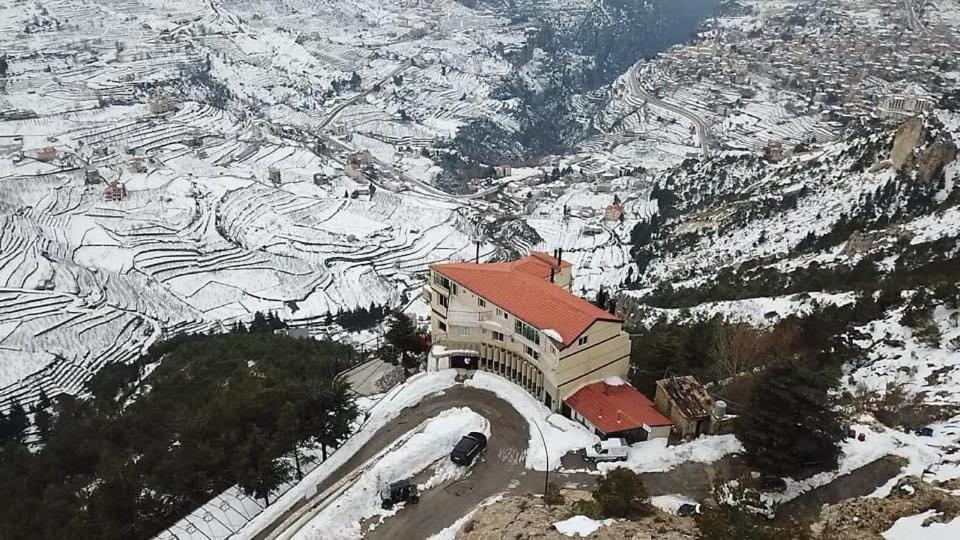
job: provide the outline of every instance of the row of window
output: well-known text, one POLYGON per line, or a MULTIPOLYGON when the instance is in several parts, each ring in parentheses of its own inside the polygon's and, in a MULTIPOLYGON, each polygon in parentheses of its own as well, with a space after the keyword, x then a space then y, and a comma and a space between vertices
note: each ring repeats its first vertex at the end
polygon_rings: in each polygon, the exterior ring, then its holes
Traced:
MULTIPOLYGON (((515 319, 515 332, 523 336, 530 341, 538 345, 540 344, 540 332, 535 328, 525 323, 519 319, 515 319)), ((449 290, 453 296, 457 290, 457 285, 438 272, 434 272, 434 282, 449 290)), ((449 298, 444 295, 438 295, 438 303, 445 308, 449 308, 449 298)), ((496 316, 505 320, 509 318, 508 312, 496 307, 496 316)), ((578 340, 578 346, 585 346, 588 342, 588 336, 581 336, 578 340)), ((493 332, 494 339, 498 341, 503 341, 504 335, 499 332, 493 332)), ((484 308, 487 306, 486 300, 478 297, 477 302, 479 307, 484 308)), ((441 330, 446 331, 445 325, 441 322, 441 330)), ((461 333, 461 335, 470 335, 468 328, 466 333, 461 333)), ((531 356, 538 357, 531 354, 531 356)))
POLYGON ((538 345, 540 344, 540 334, 538 330, 518 319, 515 322, 515 332, 521 335, 530 341, 538 345))

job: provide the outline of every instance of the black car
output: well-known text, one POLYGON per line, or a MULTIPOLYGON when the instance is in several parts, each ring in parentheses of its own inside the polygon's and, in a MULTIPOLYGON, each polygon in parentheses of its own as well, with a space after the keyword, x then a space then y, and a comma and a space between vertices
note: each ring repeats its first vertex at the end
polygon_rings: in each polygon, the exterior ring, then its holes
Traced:
POLYGON ((419 493, 417 485, 411 483, 407 480, 402 480, 391 484, 381 492, 382 509, 390 509, 396 504, 403 502, 408 502, 411 504, 418 504, 420 499, 419 493))
POLYGON ((487 440, 484 434, 477 432, 471 432, 463 437, 457 444, 452 451, 450 455, 452 461, 457 464, 467 466, 471 464, 475 457, 481 453, 487 444, 487 440))

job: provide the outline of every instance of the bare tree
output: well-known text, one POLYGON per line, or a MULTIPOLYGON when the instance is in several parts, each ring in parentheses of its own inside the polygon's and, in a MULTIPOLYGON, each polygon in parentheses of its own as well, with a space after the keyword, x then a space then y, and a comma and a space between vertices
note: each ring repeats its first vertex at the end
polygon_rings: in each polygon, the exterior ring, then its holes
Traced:
POLYGON ((714 334, 708 353, 714 370, 722 378, 731 377, 759 365, 763 361, 764 343, 763 332, 749 325, 741 323, 720 326, 714 334))

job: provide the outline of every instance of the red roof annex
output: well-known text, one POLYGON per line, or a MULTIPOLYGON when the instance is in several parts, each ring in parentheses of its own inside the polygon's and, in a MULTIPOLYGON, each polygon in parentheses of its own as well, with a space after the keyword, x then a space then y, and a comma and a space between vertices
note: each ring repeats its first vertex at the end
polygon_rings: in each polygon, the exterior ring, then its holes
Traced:
POLYGON ((536 253, 515 261, 500 263, 452 263, 431 265, 433 269, 460 285, 540 330, 554 329, 561 337, 565 346, 574 341, 596 321, 621 321, 621 319, 599 308, 549 281, 551 269, 555 272, 571 264, 563 260, 558 266, 554 258, 544 253, 536 253))
POLYGON ((671 421, 656 410, 652 402, 632 386, 626 383, 611 385, 603 381, 586 385, 564 401, 600 430, 606 434, 650 426, 659 426, 672 425, 671 421))

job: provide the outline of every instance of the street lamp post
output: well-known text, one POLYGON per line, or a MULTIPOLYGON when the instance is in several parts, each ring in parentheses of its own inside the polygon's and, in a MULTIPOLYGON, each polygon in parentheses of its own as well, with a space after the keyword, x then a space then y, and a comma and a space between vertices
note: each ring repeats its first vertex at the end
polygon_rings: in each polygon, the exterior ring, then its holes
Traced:
POLYGON ((544 495, 546 497, 549 480, 549 457, 548 448, 546 443, 545 438, 537 422, 533 422, 533 424, 536 428, 539 434, 543 444, 546 460, 546 465, 544 483, 544 495))

